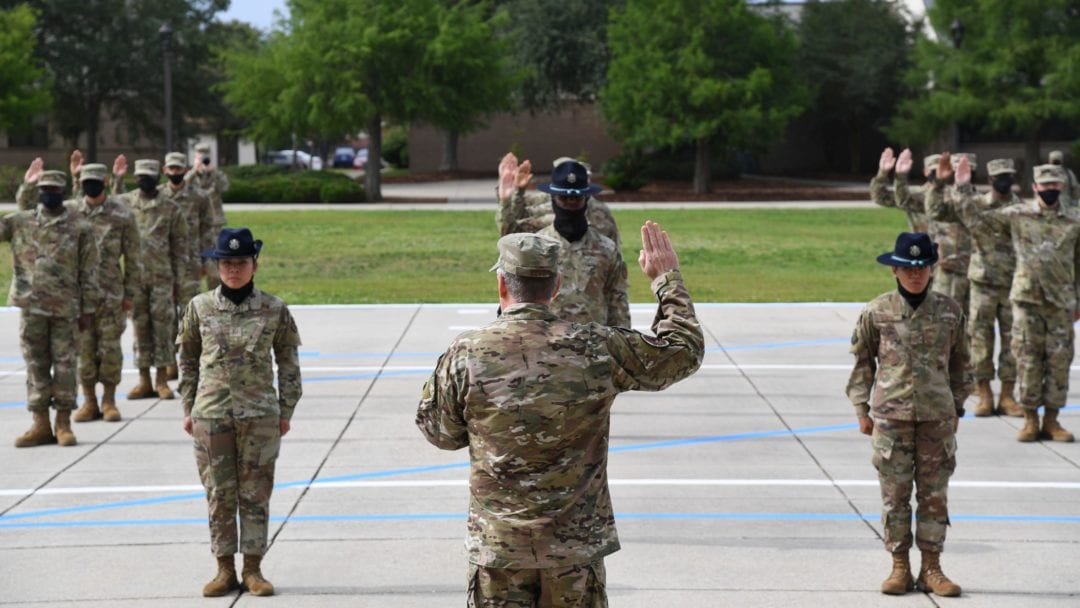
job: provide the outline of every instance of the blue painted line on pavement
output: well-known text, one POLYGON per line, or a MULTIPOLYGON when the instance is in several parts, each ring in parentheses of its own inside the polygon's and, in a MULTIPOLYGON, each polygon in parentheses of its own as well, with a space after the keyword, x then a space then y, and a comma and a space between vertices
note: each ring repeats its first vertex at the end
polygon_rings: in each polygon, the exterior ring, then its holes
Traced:
POLYGON ((791 430, 785 429, 770 431, 741 433, 728 435, 709 436, 620 446, 609 447, 609 453, 632 451, 709 443, 724 442, 785 436, 800 435, 853 429, 858 428, 858 424, 850 423, 849 424, 835 425, 820 427, 811 427, 791 430))
MULTIPOLYGON (((723 512, 714 513, 643 512, 615 513, 616 520, 703 520, 726 521, 874 521, 880 518, 878 514, 834 513, 723 512)), ((269 517, 271 522, 352 522, 458 520, 464 521, 468 516, 464 513, 393 513, 389 514, 353 514, 282 516, 269 517)), ((174 518, 170 519, 142 519, 96 520, 52 522, 0 522, 0 528, 55 528, 184 525, 206 526, 206 518, 174 518)), ((950 515, 950 521, 980 521, 1026 523, 1080 523, 1080 516, 996 515, 961 515, 950 515)))

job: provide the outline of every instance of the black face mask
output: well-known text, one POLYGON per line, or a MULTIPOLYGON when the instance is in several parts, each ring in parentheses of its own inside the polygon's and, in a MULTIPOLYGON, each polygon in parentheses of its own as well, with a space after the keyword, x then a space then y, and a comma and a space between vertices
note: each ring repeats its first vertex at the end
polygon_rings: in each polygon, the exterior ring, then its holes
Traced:
POLYGON ((1044 190, 1037 193, 1039 197, 1047 206, 1054 206, 1058 201, 1060 194, 1060 190, 1044 190))
POLYGON ((55 210, 61 207, 63 203, 64 197, 63 192, 52 192, 42 191, 39 196, 40 201, 48 210, 55 210))
POLYGON ((1006 194, 1010 192, 1014 182, 1013 176, 1008 174, 995 177, 992 182, 993 189, 1000 194, 1006 194))
POLYGON ((103 181, 88 179, 82 182, 82 190, 89 198, 95 198, 102 194, 105 189, 105 185, 103 181))
POLYGON ((138 188, 146 194, 155 194, 158 186, 158 178, 154 176, 140 175, 137 179, 138 188))
POLYGON ((168 178, 171 183, 175 185, 179 185, 183 180, 185 176, 182 174, 168 174, 168 178))
POLYGON ((555 229, 562 237, 571 242, 575 242, 579 240, 584 236, 588 229, 588 221, 586 215, 587 209, 587 205, 583 205, 580 209, 576 210, 565 209, 552 201, 552 207, 555 215, 554 224, 555 229))

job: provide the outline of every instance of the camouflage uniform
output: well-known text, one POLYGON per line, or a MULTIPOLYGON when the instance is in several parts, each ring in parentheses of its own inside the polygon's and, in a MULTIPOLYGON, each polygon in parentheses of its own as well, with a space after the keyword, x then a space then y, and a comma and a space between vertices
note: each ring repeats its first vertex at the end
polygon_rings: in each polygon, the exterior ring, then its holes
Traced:
POLYGON ((1001 213, 1011 221, 1011 232, 1017 263, 1010 293, 1014 319, 1012 349, 1017 361, 1019 396, 1024 409, 1033 410, 1041 404, 1047 408, 1058 409, 1065 405, 1074 348, 1073 314, 1077 307, 1077 295, 1080 285, 1080 210, 1060 204, 1046 210, 1036 200, 1005 209, 1001 213))
MULTIPOLYGON (((0 218, 0 241, 11 241, 14 274, 11 291, 11 303, 20 308, 20 341, 27 368, 27 409, 33 412, 47 411, 50 406, 59 411, 75 410, 76 403, 76 371, 78 347, 77 317, 95 312, 102 297, 98 281, 99 256, 92 229, 82 218, 62 207, 55 216, 42 205, 33 210, 18 211, 0 218)), ((62 173, 48 170, 39 179, 38 186, 63 186, 67 183, 62 173)))
MULTIPOLYGON (((192 183, 183 183, 175 190, 168 181, 160 189, 165 198, 176 204, 183 214, 187 224, 188 244, 188 254, 183 286, 177 308, 183 310, 191 299, 199 292, 203 267, 201 252, 213 247, 215 239, 221 228, 215 230, 212 205, 206 193, 192 183)), ((166 157, 166 167, 177 167, 186 168, 186 156, 181 153, 169 153, 166 157)))
POLYGON ((620 252, 615 243, 590 226, 584 237, 575 242, 571 242, 562 237, 553 226, 549 225, 537 232, 559 241, 562 247, 560 257, 561 284, 558 293, 550 305, 551 310, 561 318, 580 323, 594 322, 615 327, 630 328, 630 323, 627 269, 620 252))
MULTIPOLYGON (((544 228, 553 224, 554 218, 551 196, 546 193, 519 188, 511 199, 499 199, 496 220, 501 237, 511 233, 530 232, 537 232, 544 228)), ((614 242, 618 248, 621 244, 617 225, 608 206, 591 196, 587 202, 588 206, 587 217, 589 225, 614 242)))
POLYGON ((998 211, 1022 204, 1018 196, 1011 191, 1007 200, 997 200, 992 192, 980 196, 970 183, 956 189, 956 197, 945 197, 943 182, 937 182, 927 198, 927 205, 930 215, 935 221, 960 222, 971 232, 973 251, 968 271, 970 283, 970 316, 968 326, 976 381, 987 381, 994 378, 995 321, 1000 329, 1001 346, 997 374, 1003 383, 1013 383, 1016 379, 1016 362, 1010 347, 1013 322, 1012 307, 1009 297, 1016 261, 1012 243, 1009 221, 998 211))
MULTIPOLYGON (((578 606, 606 605, 602 598, 604 573, 597 563, 620 548, 606 477, 611 406, 617 393, 629 390, 661 390, 690 375, 700 366, 704 349, 702 332, 680 273, 675 270, 656 277, 651 286, 660 303, 653 325, 655 339, 631 330, 593 324, 581 325, 559 318, 545 304, 519 303, 508 307, 494 323, 458 336, 439 360, 423 391, 415 422, 429 442, 442 449, 470 448, 471 486, 466 546, 471 564, 469 606, 533 606, 533 601, 515 601, 528 581, 545 580, 558 596, 586 597, 578 606)), ((552 239, 530 235, 509 235, 500 240, 502 272, 519 274, 522 266, 557 268, 558 246, 552 239), (550 254, 552 258, 511 267, 514 246, 520 250, 541 239, 549 245, 533 261, 550 254)))
POLYGON ((882 521, 885 547, 888 552, 906 554, 912 545, 910 500, 913 480, 917 487, 916 543, 922 551, 941 552, 949 522, 947 508, 947 485, 956 465, 954 419, 964 414, 963 403, 973 388, 962 311, 954 300, 931 291, 915 311, 897 290, 875 298, 863 309, 853 333, 851 351, 857 358, 846 391, 859 416, 873 415, 874 424, 872 440, 874 451, 872 462, 878 471, 883 502, 882 521))
POLYGON ((16 201, 17 209, 21 211, 28 210, 33 210, 37 208, 38 202, 38 191, 37 184, 23 182, 18 188, 16 194, 16 201))
MULTIPOLYGON (((212 214, 211 227, 211 235, 215 237, 227 223, 223 208, 223 193, 229 189, 230 183, 226 174, 221 170, 217 168, 201 172, 195 167, 188 172, 187 179, 206 194, 210 201, 212 214)), ((208 289, 215 289, 220 282, 218 276, 216 260, 207 259, 202 261, 208 289)), ((209 146, 196 146, 197 157, 195 162, 200 164, 202 154, 209 154, 209 146)))
MULTIPOLYGON (((137 290, 134 302, 133 317, 135 332, 135 363, 138 368, 164 367, 175 363, 174 338, 176 323, 175 296, 182 293, 187 273, 190 246, 186 221, 180 209, 160 189, 153 199, 145 199, 140 189, 124 194, 120 199, 132 210, 138 226, 143 255, 143 285, 137 290)), ((157 174, 157 161, 139 160, 136 164, 144 163, 146 172, 157 174)))
MULTIPOLYGON (((98 281, 102 289, 102 297, 90 328, 83 332, 79 357, 79 379, 82 384, 104 383, 116 386, 120 382, 123 360, 120 338, 126 328, 127 316, 122 307, 122 300, 133 301, 142 284, 141 249, 136 221, 132 212, 125 204, 111 197, 96 205, 88 203, 85 196, 65 202, 70 213, 83 217, 92 227, 99 253, 98 281)), ((98 166, 101 170, 101 181, 105 180, 104 165, 88 165, 83 168, 84 175, 98 166)))
POLYGON ((927 215, 919 201, 913 197, 906 198, 902 201, 898 200, 894 193, 904 179, 900 176, 896 175, 893 192, 888 190, 888 175, 879 172, 870 182, 870 194, 872 202, 879 206, 888 208, 900 208, 905 211, 910 231, 915 232, 928 232, 929 223, 927 215), (900 202, 908 206, 899 207, 900 202))
POLYGON ((247 555, 265 555, 268 541, 268 511, 280 441, 280 419, 290 420, 302 392, 298 352, 300 340, 294 319, 283 301, 256 288, 239 306, 225 297, 220 288, 195 296, 185 309, 177 341, 181 373, 180 390, 185 415, 193 417, 194 451, 199 473, 208 496, 212 551, 215 556, 230 556, 239 551, 247 555), (277 362, 277 390, 275 390, 273 364, 277 362), (239 538, 236 519, 240 517, 239 538))

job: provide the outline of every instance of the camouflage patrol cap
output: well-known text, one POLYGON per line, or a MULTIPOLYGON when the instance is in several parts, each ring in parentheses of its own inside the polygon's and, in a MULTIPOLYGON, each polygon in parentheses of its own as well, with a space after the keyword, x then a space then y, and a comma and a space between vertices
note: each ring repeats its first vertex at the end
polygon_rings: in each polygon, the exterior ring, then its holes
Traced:
POLYGON ((954 170, 957 168, 962 157, 967 157, 972 170, 975 170, 977 166, 977 155, 973 153, 955 153, 950 155, 950 163, 954 170))
POLYGON ((105 181, 108 174, 108 169, 106 165, 98 163, 91 164, 87 164, 82 167, 79 174, 79 182, 90 180, 105 181))
POLYGON ((1034 173, 1034 180, 1036 184, 1054 183, 1064 183, 1067 181, 1065 173, 1061 166, 1050 164, 1035 166, 1033 173, 1034 173))
POLYGON ((209 143, 201 142, 196 144, 194 148, 195 152, 202 152, 209 153, 211 148, 209 143))
POLYGON ((500 269, 505 273, 523 277, 537 277, 542 278, 555 276, 558 272, 559 253, 561 246, 559 242, 549 237, 532 233, 512 233, 499 239, 497 246, 500 255, 499 259, 491 269, 493 271, 500 269))
POLYGON ((1063 152, 1059 150, 1054 150, 1049 153, 1048 159, 1051 164, 1060 164, 1063 162, 1064 158, 1063 152))
POLYGON ((139 159, 135 161, 134 176, 145 175, 158 177, 160 173, 160 162, 154 159, 139 159))
POLYGON ((941 154, 933 154, 926 156, 923 160, 923 169, 932 169, 936 168, 940 159, 941 154))
POLYGON ((172 167, 187 168, 187 158, 184 153, 176 152, 170 152, 165 157, 165 167, 172 167))
POLYGON ((995 159, 988 162, 987 168, 989 176, 994 176, 1009 173, 1016 173, 1015 166, 1013 159, 995 159))
POLYGON ((62 171, 43 171, 40 176, 37 183, 38 187, 56 187, 63 188, 67 186, 66 176, 62 171))

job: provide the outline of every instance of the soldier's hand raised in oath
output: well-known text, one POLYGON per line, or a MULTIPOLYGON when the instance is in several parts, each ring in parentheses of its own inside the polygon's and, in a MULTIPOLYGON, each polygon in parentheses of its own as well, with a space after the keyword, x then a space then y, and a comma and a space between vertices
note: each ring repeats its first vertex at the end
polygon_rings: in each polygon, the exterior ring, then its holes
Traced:
POLYGON ((40 177, 43 171, 44 163, 42 157, 36 157, 30 164, 24 175, 24 181, 31 184, 36 183, 40 177))
POLYGON ((508 152, 501 160, 498 167, 499 175, 499 186, 498 190, 500 199, 508 199, 514 196, 516 172, 518 168, 518 161, 516 157, 512 152, 508 152))
POLYGON ((896 162, 895 168, 898 175, 906 175, 910 170, 912 166, 912 155, 910 149, 906 148, 900 152, 900 154, 896 162))
POLYGON ((77 149, 72 152, 69 162, 69 166, 70 172, 73 178, 77 179, 80 171, 84 162, 84 157, 80 150, 77 149))
POLYGON ((679 266, 678 258, 667 233, 661 229, 659 225, 650 220, 645 222, 641 229, 642 245, 639 255, 639 264, 642 270, 651 280, 668 271, 678 270, 679 266))
POLYGON ((971 167, 970 162, 967 156, 962 156, 958 162, 956 172, 955 184, 958 186, 969 184, 971 180, 971 167))
POLYGON ((936 177, 939 180, 944 181, 953 176, 953 171, 951 163, 951 157, 950 152, 946 151, 941 154, 938 163, 936 177))
POLYGON ((896 164, 896 160, 892 148, 885 148, 881 155, 879 162, 879 174, 886 174, 893 169, 896 164))

